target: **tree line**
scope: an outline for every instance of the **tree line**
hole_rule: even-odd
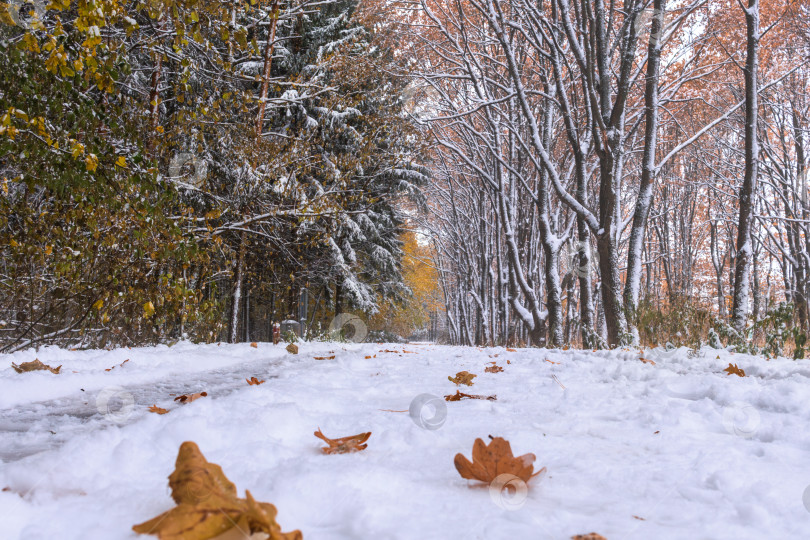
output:
[[[790,330],[798,349],[806,341],[810,287],[810,213],[806,158],[810,111],[810,26],[810,5],[803,1],[628,0],[619,4],[602,0],[487,0],[391,2],[399,7],[401,30],[413,55],[412,91],[420,97],[410,111],[431,134],[433,179],[427,196],[431,210],[423,225],[434,233],[437,266],[447,315],[449,341],[462,344],[521,343],[599,347],[661,342],[687,331],[706,340],[709,327],[742,348],[768,320],[775,332]],[[660,335],[669,314],[670,335]]]
[[[0,352],[48,343],[84,347],[151,343],[183,338],[238,341],[269,332],[272,321],[303,316],[305,327],[322,329],[336,313],[356,309],[373,314],[382,305],[407,299],[410,292],[402,277],[404,204],[417,207],[429,172],[419,164],[424,139],[405,111],[403,93],[407,81],[386,67],[396,62],[397,44],[385,18],[355,0],[57,0],[53,2],[8,2],[0,14],[0,262]]]

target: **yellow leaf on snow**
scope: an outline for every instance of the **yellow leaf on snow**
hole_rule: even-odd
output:
[[[321,432],[320,428],[313,434],[327,443],[329,447],[323,447],[321,452],[328,454],[357,452],[365,449],[368,445],[364,443],[371,437],[371,432],[361,433],[356,435],[334,439],[329,439]]]
[[[188,441],[181,445],[176,462],[175,471],[168,477],[176,507],[152,519],[132,527],[136,533],[157,535],[160,540],[208,540],[229,532],[238,532],[245,538],[254,533],[269,535],[269,540],[302,540],[302,533],[297,530],[284,534],[276,521],[277,510],[272,504],[256,502],[248,490],[245,499],[238,498],[236,486],[227,479],[219,465],[207,462],[195,443]]]
[[[153,405],[148,408],[149,412],[151,412],[159,414],[167,414],[169,411],[166,409],[157,406],[157,405]]]
[[[42,363],[38,358],[33,361],[25,362],[19,365],[12,362],[12,368],[18,373],[41,370],[46,370],[50,371],[55,374],[60,374],[61,365],[55,368],[48,365]]]
[[[206,397],[208,394],[204,390],[203,392],[195,393],[187,395],[181,395],[176,397],[173,401],[179,401],[182,403],[189,403],[198,399],[202,397]]]
[[[472,379],[478,376],[476,374],[472,374],[466,371],[462,371],[457,373],[455,377],[448,376],[448,380],[458,385],[465,384],[463,385],[472,386],[473,384]]]
[[[729,366],[723,370],[723,371],[727,372],[727,376],[733,374],[737,375],[741,377],[745,377],[746,376],[744,370],[740,368],[735,364],[733,364],[729,363]]]
[[[514,458],[509,442],[502,438],[490,436],[492,441],[487,445],[479,438],[475,440],[472,452],[472,461],[468,460],[462,453],[456,454],[454,464],[460,475],[465,479],[478,480],[486,483],[490,483],[502,474],[514,475],[525,482],[546,471],[545,467],[533,474],[533,464],[536,458],[534,454],[530,453]]]

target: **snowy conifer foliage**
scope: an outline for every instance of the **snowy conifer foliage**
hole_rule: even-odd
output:
[[[183,336],[238,341],[270,334],[273,320],[304,317],[310,327],[316,314],[325,326],[337,309],[359,309],[373,313],[379,302],[408,295],[400,273],[403,197],[416,202],[427,177],[421,168],[420,139],[403,109],[401,94],[407,81],[376,70],[394,62],[391,40],[384,43],[359,13],[357,1],[122,2],[102,0],[94,13],[68,2],[51,5],[37,24],[11,22],[2,26],[2,105],[7,114],[3,131],[3,275],[0,346],[10,350],[40,343],[100,344],[168,340]]]

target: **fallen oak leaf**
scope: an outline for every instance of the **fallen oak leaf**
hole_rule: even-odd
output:
[[[151,412],[159,414],[167,414],[169,411],[166,409],[157,406],[157,405],[153,405],[148,408],[149,412]]]
[[[284,534],[275,519],[278,512],[272,504],[256,502],[248,490],[245,499],[238,498],[236,486],[227,479],[219,465],[207,462],[195,443],[188,441],[181,445],[176,462],[175,471],[168,477],[176,507],[148,521],[132,527],[136,533],[157,535],[160,540],[208,540],[236,529],[245,536],[255,533],[269,534],[269,540],[302,540],[303,536],[299,530]]]
[[[263,380],[259,380],[254,376],[249,379],[246,379],[246,382],[250,385],[258,385],[262,384],[267,381]]]
[[[19,365],[12,362],[12,368],[18,373],[28,372],[32,371],[43,370],[47,370],[55,374],[59,374],[61,369],[62,365],[55,368],[48,365],[42,363],[38,358],[33,361],[25,362]]]
[[[494,365],[485,368],[485,372],[491,373],[495,373],[502,372],[505,370],[501,367],[496,365]]]
[[[293,343],[291,343],[287,345],[286,350],[288,353],[293,354],[298,354],[299,349],[297,345]]]
[[[485,396],[481,395],[476,395],[463,393],[457,390],[455,395],[444,395],[445,401],[460,401],[463,399],[474,399],[487,400],[494,401],[498,399],[496,395]]]
[[[174,401],[178,401],[183,404],[192,402],[202,397],[206,397],[208,394],[204,390],[203,392],[195,393],[187,395],[182,395],[175,397]]]
[[[463,384],[468,386],[472,386],[473,384],[472,379],[478,376],[476,374],[472,374],[466,371],[459,372],[453,377],[448,376],[448,380],[453,383],[457,385]]]
[[[479,438],[475,440],[472,452],[472,461],[468,460],[463,454],[457,453],[454,459],[454,465],[461,476],[466,479],[490,483],[502,474],[510,474],[527,483],[530,479],[546,471],[545,467],[535,473],[533,465],[536,458],[534,454],[530,453],[514,458],[509,442],[502,438],[492,436],[489,445],[485,445],[484,441]]]
[[[740,368],[735,364],[733,364],[729,363],[729,366],[725,369],[723,371],[727,372],[727,376],[733,374],[737,375],[741,377],[745,377],[746,376],[744,370]]]
[[[348,453],[360,451],[366,449],[368,444],[363,444],[371,437],[371,432],[366,432],[351,436],[334,439],[327,438],[319,428],[313,435],[326,442],[329,446],[321,448],[322,452],[326,454]]]

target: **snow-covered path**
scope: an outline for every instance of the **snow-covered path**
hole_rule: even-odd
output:
[[[218,463],[243,495],[246,488],[258,499],[276,504],[283,530],[301,529],[306,539],[565,539],[594,530],[609,539],[781,539],[810,537],[810,361],[771,360],[706,349],[691,358],[687,350],[645,352],[655,365],[640,362],[638,351],[568,351],[483,349],[442,346],[306,343],[297,357],[269,344],[223,346],[180,343],[173,347],[70,352],[52,348],[0,357],[0,539],[91,538],[136,538],[130,527],[173,507],[166,482],[182,441],[194,440],[210,462]],[[458,451],[469,457],[474,439],[489,435],[506,437],[517,455],[532,451],[549,473],[530,482],[525,497],[475,487],[458,476],[452,458]],[[453,394],[457,387],[446,379],[462,369],[479,375],[465,393],[497,394],[497,401],[433,402],[422,409],[422,421],[406,412],[419,396]],[[330,456],[319,453],[320,441],[311,435],[317,427],[333,438],[372,430],[368,450],[355,454]],[[8,366],[36,358],[50,365],[63,364],[62,373],[16,373]],[[170,394],[204,391],[210,395],[187,405],[177,405]],[[728,376],[722,371],[731,361],[747,371],[747,377]],[[172,410],[164,416],[146,412],[152,403]],[[483,369],[493,360],[505,371],[487,374]],[[249,387],[243,379],[255,376],[268,382]],[[334,360],[313,359],[334,354]]]

